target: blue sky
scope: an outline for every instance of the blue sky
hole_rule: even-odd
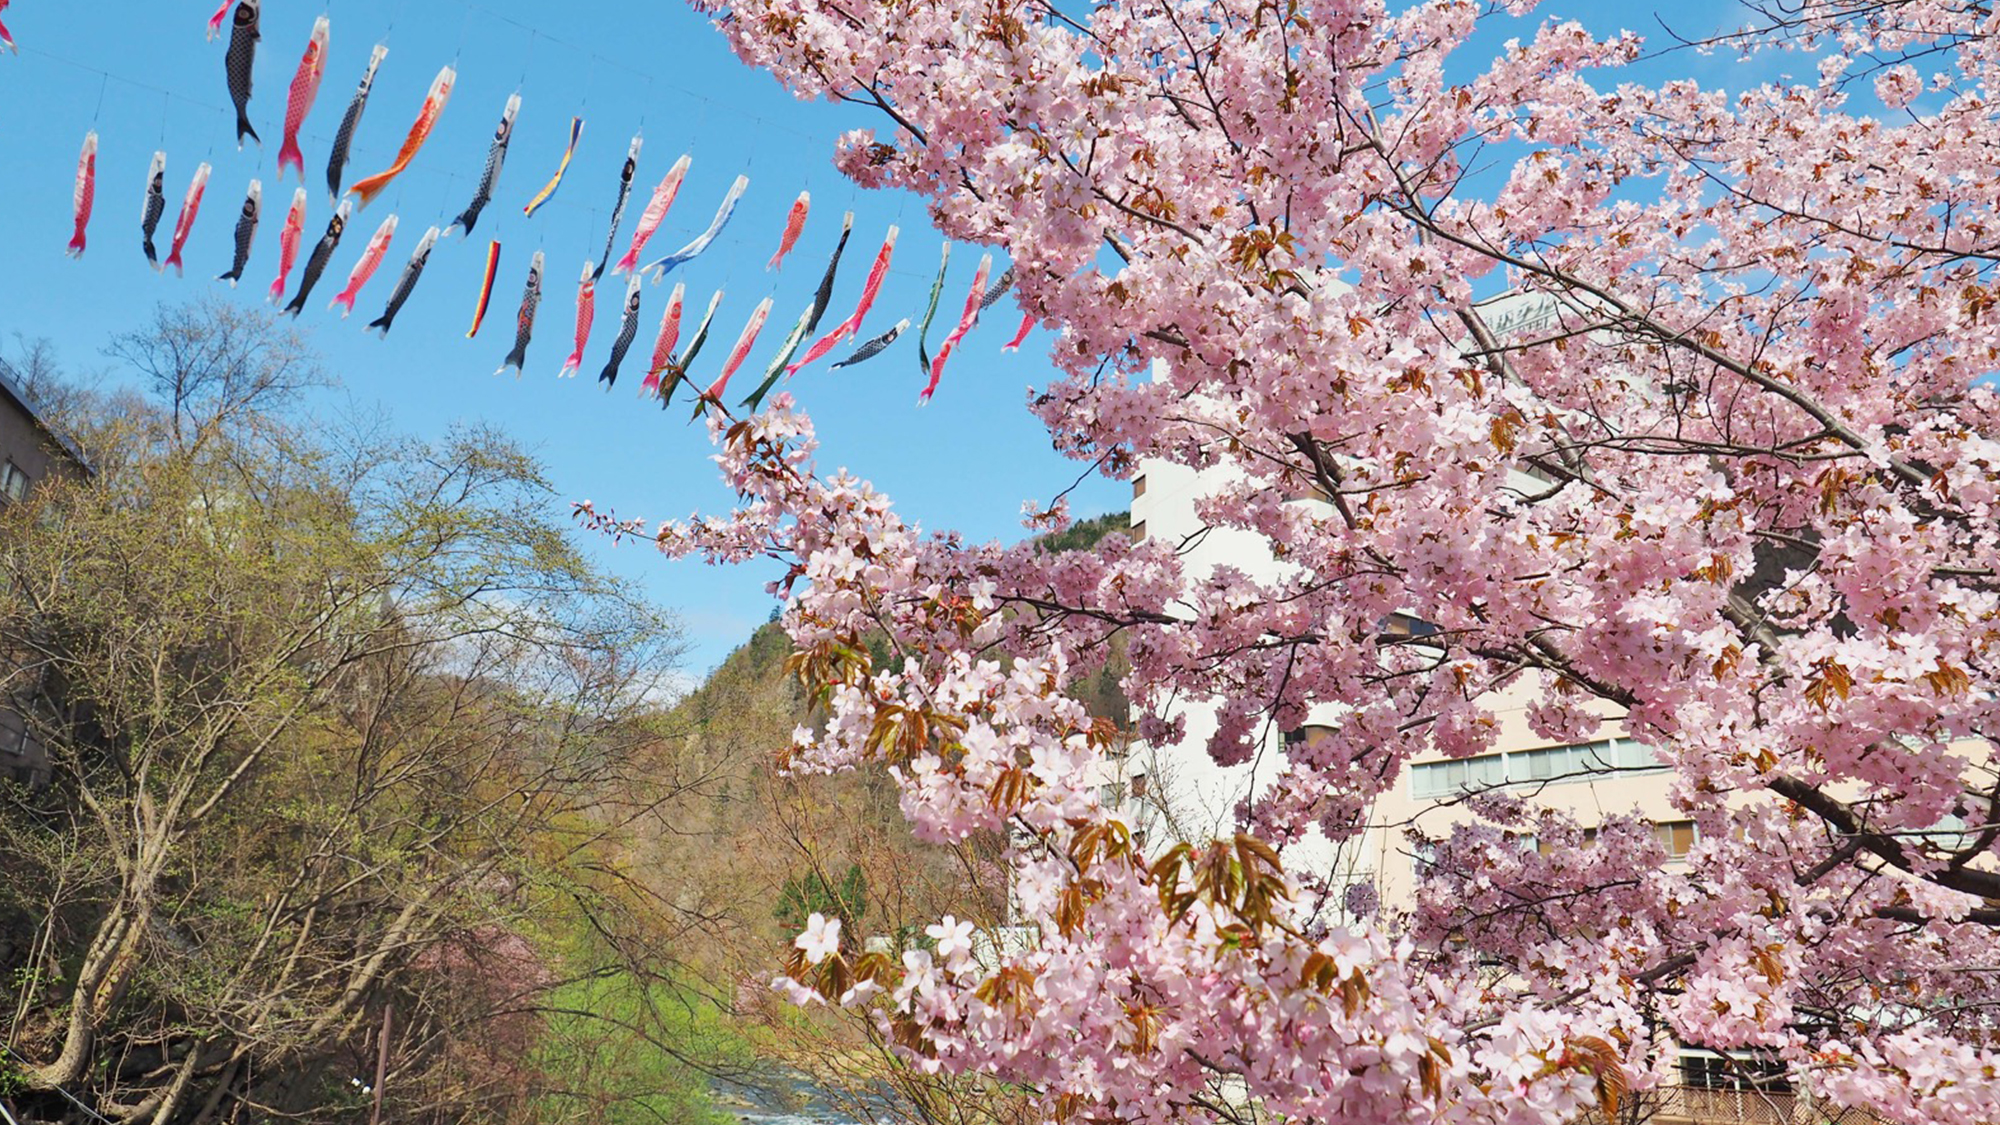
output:
[[[249,178],[264,180],[264,218],[244,284],[232,299],[259,303],[276,270],[278,230],[296,178],[275,179],[285,94],[316,17],[331,16],[331,52],[320,97],[302,132],[310,202],[300,265],[331,215],[323,174],[332,133],[376,42],[390,46],[348,168],[349,183],[389,164],[440,65],[455,64],[459,82],[434,136],[401,179],[355,220],[300,322],[345,384],[340,396],[422,435],[471,419],[501,425],[543,456],[559,494],[651,519],[725,508],[703,431],[634,397],[668,285],[646,288],[641,333],[618,387],[607,394],[594,383],[617,327],[622,278],[600,282],[598,323],[579,379],[554,378],[571,345],[577,271],[600,252],[629,138],[642,129],[646,141],[618,254],[652,187],[683,151],[693,156],[686,184],[647,256],[669,252],[702,227],[737,173],[752,181],[729,229],[706,255],[680,270],[692,319],[718,286],[727,292],[697,376],[706,382],[752,308],[767,295],[777,298],[769,325],[737,381],[746,392],[816,285],[847,208],[856,221],[827,323],[846,316],[887,226],[902,226],[895,266],[862,335],[920,314],[941,243],[920,202],[898,193],[861,193],[831,168],[832,141],[846,128],[880,123],[864,109],[800,102],[735,60],[707,20],[676,1],[265,0],[251,116],[266,144],[237,152],[223,67],[228,32],[211,43],[202,34],[213,0],[24,0],[5,14],[22,53],[0,58],[0,97],[19,110],[0,116],[0,152],[5,154],[0,236],[12,259],[0,276],[0,330],[52,340],[70,368],[119,376],[101,350],[110,335],[137,326],[155,303],[231,291],[211,279],[230,265],[232,227]],[[1038,331],[1018,354],[999,352],[1019,318],[1010,298],[994,309],[956,355],[934,402],[918,408],[919,370],[910,336],[867,365],[829,374],[823,361],[792,385],[820,428],[823,467],[845,465],[876,482],[925,528],[958,528],[974,539],[1018,539],[1023,500],[1045,501],[1071,484],[1083,467],[1059,458],[1022,404],[1028,388],[1046,381],[1048,336]],[[770,614],[774,562],[720,570],[664,560],[647,546],[593,544],[609,568],[634,579],[682,616],[694,644],[687,670],[706,671]],[[471,197],[501,105],[517,89],[524,98],[504,176],[473,240],[445,240],[386,342],[366,333],[424,227],[449,221]],[[156,147],[169,153],[162,256],[190,175],[204,159],[215,167],[182,278],[153,273],[141,255],[138,219],[147,165]],[[537,248],[548,254],[544,300],[524,379],[492,375],[509,346],[526,262]],[[90,128],[100,133],[97,203],[86,257],[65,260],[76,152]],[[325,308],[382,216],[400,215],[398,239],[348,322]],[[555,169],[572,114],[586,119],[582,146],[556,199],[530,220],[520,209]],[[812,220],[780,273],[764,272],[789,206],[802,188],[813,192]],[[477,340],[465,340],[489,237],[504,244],[492,308]],[[957,248],[933,337],[946,331],[969,286],[980,252]],[[1124,482],[1088,480],[1071,498],[1079,516],[1126,508]],[[1586,9],[1594,29],[1619,19],[1655,30],[1640,6],[1595,3]],[[1691,68],[1728,64],[1682,56]]]

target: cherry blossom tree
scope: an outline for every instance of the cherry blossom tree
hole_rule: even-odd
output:
[[[1915,1124],[2000,1121],[2000,784],[1982,742],[2000,713],[2000,401],[1982,382],[2000,358],[1999,12],[1974,0],[1795,0],[1705,44],[1592,33],[1525,0],[1114,0],[1070,10],[1047,0],[730,0],[717,21],[740,55],[801,94],[872,105],[884,122],[844,137],[837,160],[859,184],[920,192],[948,237],[1005,248],[1025,310],[1054,330],[1057,377],[1030,402],[1062,450],[1117,478],[1148,458],[1240,475],[1200,512],[1211,525],[1252,531],[1291,564],[1280,578],[1187,573],[1174,542],[1128,540],[1062,556],[920,535],[864,480],[815,469],[812,426],[788,399],[713,427],[735,511],[657,527],[584,515],[682,556],[783,559],[795,667],[826,712],[784,755],[792,770],[893,769],[913,831],[935,841],[1004,830],[1031,947],[979,958],[956,940],[891,961],[823,922],[802,940],[783,983],[800,1001],[864,1009],[915,1065],[1019,1083],[1058,1121],[1554,1122],[1621,1110],[1670,1077],[1675,1043],[1767,1051],[1818,1104]],[[1588,848],[1517,849],[1506,832],[1577,841],[1575,826],[1498,795],[1439,848],[1412,914],[1334,926],[1305,908],[1325,874],[1288,860],[1307,834],[1349,839],[1412,754],[1486,751],[1500,688],[1532,691],[1534,729],[1554,742],[1589,739],[1608,708],[1670,764],[1672,795],[1702,834],[1687,864],[1668,865],[1642,822],[1612,819]],[[1281,782],[1243,809],[1236,838],[1145,856],[1090,785],[1117,733],[1064,694],[1123,635],[1140,738],[1174,739],[1173,698],[1217,700],[1216,761],[1236,762],[1320,703],[1346,704],[1328,736],[1289,747]],[[1742,64],[1740,90],[1660,77],[1701,50]],[[1492,323],[1475,302],[1507,290],[1547,312],[1527,331]],[[1422,638],[1383,638],[1378,623],[1400,612],[1437,626]],[[896,658],[878,664],[863,638],[887,635]]]

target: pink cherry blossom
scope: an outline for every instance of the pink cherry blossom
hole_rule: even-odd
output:
[[[579,506],[585,520],[686,558],[765,565],[820,712],[783,754],[794,775],[883,769],[921,840],[1002,839],[1023,942],[961,960],[959,919],[875,973],[873,1008],[913,1067],[986,1076],[1031,1092],[1043,1117],[1180,1123],[1222,1089],[1273,1117],[1330,1122],[1562,1123],[1676,1085],[1679,1046],[1761,1058],[1831,1117],[1852,1106],[1899,1123],[2000,1121],[2000,936],[2000,788],[1984,740],[2000,723],[2000,398],[1984,384],[2000,366],[1999,41],[1980,7],[1947,0],[1766,6],[1766,21],[1703,44],[1743,63],[1717,69],[1654,31],[1595,32],[1548,3],[1204,0],[972,6],[945,0],[732,0],[717,25],[740,56],[800,94],[883,110],[833,155],[857,184],[919,193],[946,235],[1008,256],[1023,312],[1050,330],[1052,375],[1027,400],[1059,452],[1117,478],[1185,474],[1205,483],[1190,541],[1120,536],[1069,554],[921,534],[863,476],[818,468],[813,423],[786,394],[745,420],[710,419],[733,510],[650,526]],[[1695,843],[1673,855],[1649,818],[1619,806],[1565,815],[1524,787],[1451,802],[1447,815],[1384,828],[1374,816],[1411,783],[1410,762],[1490,755],[1509,737],[1559,745],[1607,737],[1614,723]],[[1097,790],[1132,738],[1259,776],[1216,839],[1138,843]],[[1357,919],[1323,855],[1389,835],[1415,889]],[[804,1002],[857,988],[833,923],[815,918],[786,991]],[[1073,693],[1121,653],[1130,724],[1099,722]],[[1067,507],[1036,496],[1029,518],[1058,527]],[[1424,622],[1423,636],[1382,631],[1392,618]]]

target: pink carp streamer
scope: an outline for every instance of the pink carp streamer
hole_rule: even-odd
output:
[[[690,155],[683,154],[658,185],[636,228],[630,250],[614,265],[613,274],[624,273],[637,269],[639,257],[648,241],[653,237],[674,201],[691,161]]]
[[[289,90],[287,109],[283,124],[283,137],[278,158],[278,179],[281,183],[285,167],[289,164],[295,168],[303,181],[304,177],[303,155],[298,143],[298,132],[316,100],[323,76],[329,47],[330,23],[325,15],[317,19]]]
[[[80,259],[86,248],[86,232],[94,206],[96,163],[98,140],[96,131],[87,132],[79,158],[73,197],[74,224],[73,235],[66,252],[71,257]]]
[[[938,385],[947,359],[957,345],[976,323],[986,289],[986,282],[992,262],[991,254],[982,256],[958,325],[941,345],[938,353],[931,361],[929,383],[919,395],[919,403],[928,402]]]
[[[501,242],[491,239],[479,295],[472,324],[466,335],[468,339],[474,338],[479,331],[489,307],[494,288],[501,251]]]
[[[361,206],[365,207],[398,176],[404,171],[428,139],[449,100],[456,78],[455,69],[447,64],[435,77],[416,120],[412,125],[397,156],[389,168],[352,185],[347,192],[358,197]]]
[[[797,242],[807,219],[810,207],[810,192],[802,191],[790,209],[783,232],[780,245],[766,266],[767,271],[779,268],[784,258]]]
[[[728,381],[747,356],[772,307],[772,298],[766,297],[754,310],[742,331],[737,342],[726,360],[720,375],[702,395],[705,402],[711,401],[719,405]]]
[[[899,232],[899,227],[891,225],[868,275],[859,301],[853,313],[844,321],[814,343],[801,358],[786,368],[788,378],[825,355],[842,341],[856,335],[867,313],[871,308],[888,271]]]
[[[177,220],[170,252],[165,264],[172,267],[178,276],[183,273],[182,253],[200,209],[206,186],[212,170],[208,162],[202,162],[198,167],[190,184]]]
[[[359,293],[378,269],[386,254],[398,226],[398,216],[392,214],[385,219],[371,238],[362,255],[353,268],[343,290],[333,298],[328,308],[341,307],[343,320],[351,315]]]
[[[596,272],[594,265],[586,261],[580,281],[577,298],[574,349],[563,365],[558,377],[574,377],[581,368],[584,352],[591,332],[594,315],[595,292],[594,283]]]
[[[4,23],[0,23],[0,47],[18,54],[18,48],[15,43]],[[0,0],[0,12],[4,12],[10,0]]]
[[[642,393],[657,393],[661,381],[660,376],[672,363],[672,351],[678,340],[686,282],[679,282],[675,286],[663,315],[647,375],[642,385]]]
[[[216,11],[210,18],[207,25],[206,38],[211,41],[217,37],[228,14],[230,7],[234,0],[222,0]],[[5,3],[0,3],[0,8],[5,8]]]
[[[1035,318],[1032,313],[1024,312],[1022,321],[1017,331],[1011,340],[1001,348],[1003,352],[1012,352],[1019,347],[1036,322]]]
[[[306,218],[307,196],[305,187],[297,188],[279,236],[280,270],[269,291],[269,301],[275,303],[284,295],[290,273],[295,264]]]

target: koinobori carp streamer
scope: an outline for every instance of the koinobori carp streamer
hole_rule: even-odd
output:
[[[542,280],[545,257],[543,251],[537,250],[532,256],[517,317],[517,330],[513,346],[495,373],[500,374],[512,367],[518,378],[524,367],[527,348],[531,340],[542,290]]]
[[[354,136],[358,129],[367,105],[377,71],[389,51],[386,45],[377,44],[373,49],[366,69],[336,131],[327,166],[327,183],[331,201],[337,203],[341,195],[341,184]]]
[[[707,249],[726,226],[749,182],[747,176],[738,175],[732,184],[707,229],[680,249],[656,261],[645,268],[652,273],[655,285],[675,268],[698,256]]]
[[[788,367],[788,377],[824,356],[841,341],[856,335],[879,292],[888,271],[899,232],[898,227],[891,225],[872,265],[856,308],[848,318],[814,343],[800,359]]]
[[[432,250],[440,236],[440,229],[434,225],[427,229],[401,274],[382,315],[366,327],[386,337],[398,313],[410,297],[424,270]]]
[[[929,370],[929,382],[919,395],[919,403],[927,402],[936,390],[948,358],[959,343],[977,321],[991,265],[991,254],[982,256],[958,324],[942,344],[937,355],[932,359]]]
[[[342,238],[353,209],[352,200],[343,200],[330,221],[321,239],[309,255],[301,276],[301,283],[291,302],[285,306],[284,311],[296,317],[303,311],[305,303],[330,261]]]
[[[372,277],[385,257],[398,225],[398,216],[392,214],[385,219],[373,235],[351,271],[345,286],[330,302],[329,308],[341,307],[343,320],[351,315],[359,292]]]
[[[235,11],[230,42],[224,59],[227,84],[236,113],[237,140],[239,151],[246,136],[262,145],[248,118],[247,107],[252,94],[252,81],[257,42],[261,39],[259,27],[260,0],[240,0]]]
[[[683,153],[656,188],[635,229],[632,244],[626,253],[613,268],[613,273],[624,273],[638,269],[638,260],[645,246],[658,229],[673,203],[690,164],[690,157]]]
[[[233,235],[234,253],[230,270],[219,276],[217,280],[227,280],[233,289],[243,275],[248,262],[260,220],[262,191],[261,181],[253,178],[249,183],[245,199],[240,211]]]
[[[779,246],[766,267],[767,271],[779,268],[784,258],[796,243],[807,220],[810,207],[810,193],[802,190],[789,211]]]
[[[612,211],[604,250],[597,268],[597,276],[601,278],[610,260],[624,212],[629,200],[644,137],[635,133],[628,150],[628,154],[622,167],[616,201]]]
[[[92,129],[86,135],[79,157],[73,194],[73,233],[66,252],[70,257],[79,258],[85,253],[87,229],[94,206],[98,136]]]
[[[158,256],[154,240],[160,219],[164,214],[166,203],[164,189],[166,155],[164,151],[156,151],[150,163],[142,212],[142,248],[149,262],[158,270]]]
[[[302,238],[307,206],[307,193],[305,187],[298,187],[295,193],[279,235],[280,268],[277,276],[270,287],[268,300],[274,304],[283,296],[290,273],[295,263],[299,246]]]
[[[594,321],[595,291],[594,283],[596,275],[593,264],[585,261],[577,292],[574,349],[559,372],[558,377],[574,377],[581,369],[584,353]]]
[[[445,65],[432,82],[418,115],[390,167],[351,186],[347,191],[358,198],[362,207],[366,206],[399,175],[404,171],[429,138],[448,102],[456,80],[456,71],[451,65]]]
[[[289,90],[287,107],[283,124],[283,136],[278,159],[277,181],[282,182],[284,170],[288,164],[295,167],[302,181],[304,177],[304,158],[298,143],[298,134],[317,97],[323,76],[329,43],[330,25],[328,17],[321,15],[316,21]]]
[[[521,96],[517,93],[510,96],[505,104],[490,147],[480,180],[470,203],[447,227],[445,233],[461,228],[469,238],[484,208],[491,202],[509,148],[515,120],[521,105]]]
[[[663,312],[647,374],[642,385],[642,392],[656,393],[660,382],[660,374],[670,366],[673,359],[672,350],[677,342],[685,289],[685,282],[677,282],[670,296],[667,307]]]
[[[623,306],[620,333],[615,337],[608,362],[600,374],[599,380],[608,389],[614,385],[622,363],[638,333],[643,275],[636,273],[629,275]]]
[[[168,258],[165,264],[173,268],[177,276],[183,273],[182,254],[198,215],[212,170],[208,162],[202,162],[197,168],[185,195],[177,220]]]

